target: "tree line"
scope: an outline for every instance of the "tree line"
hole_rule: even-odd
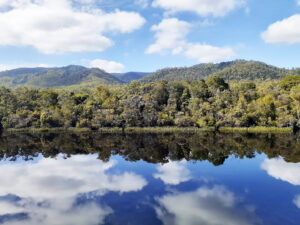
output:
[[[3,128],[35,128],[72,127],[97,129],[103,127],[152,127],[161,126],[196,127],[244,127],[261,126],[290,127],[295,126],[300,127],[300,76],[287,76],[281,80],[258,82],[241,81],[228,83],[219,76],[215,75],[206,80],[173,82],[162,81],[149,83],[132,82],[128,85],[114,87],[102,85],[92,89],[78,89],[77,91],[48,89],[39,89],[23,87],[12,89],[0,87],[0,117]]]
[[[114,155],[119,155],[130,161],[137,161],[142,160],[151,163],[166,163],[170,161],[184,160],[208,161],[217,166],[222,164],[231,156],[238,158],[253,158],[258,154],[264,153],[270,158],[282,157],[287,162],[292,162],[296,163],[300,162],[300,142],[296,141],[299,135],[281,134],[215,134],[211,132],[203,132],[196,134],[184,134],[180,133],[164,134],[102,134],[98,132],[80,133],[74,133],[65,132],[61,133],[50,133],[22,134],[4,133],[0,139],[0,160],[4,160],[15,161],[21,158],[24,160],[32,160],[42,154],[45,157],[57,157],[57,155],[62,154],[67,158],[73,155],[98,154],[98,160],[107,161]]]

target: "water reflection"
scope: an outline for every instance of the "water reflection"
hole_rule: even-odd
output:
[[[300,143],[294,135],[273,135],[265,134],[259,135],[235,134],[225,135],[209,133],[195,134],[176,134],[108,135],[96,133],[88,134],[79,134],[61,133],[59,134],[4,134],[0,140],[0,224],[13,225],[17,224],[92,225],[96,224],[119,225],[129,224],[134,225],[192,225],[196,224],[211,225],[296,225],[300,219],[300,153]]]
[[[183,182],[187,181],[191,179],[190,171],[189,170],[185,168],[185,166],[187,163],[186,159],[182,161],[178,162],[170,162],[166,164],[161,165],[157,168],[158,172],[159,173],[154,174],[153,176],[162,180],[165,184],[176,185],[177,185]]]
[[[210,225],[228,224],[233,225],[247,225],[262,224],[255,214],[254,207],[242,205],[239,199],[235,195],[235,194],[229,191],[224,186],[215,186],[211,188],[207,187],[203,187],[191,192],[183,192],[168,194],[157,199],[160,206],[156,208],[157,215],[162,220],[164,225],[179,225],[183,224],[188,225],[199,225],[197,224]]]
[[[274,159],[267,159],[261,164],[262,169],[266,170],[269,175],[277,179],[279,179],[290,183],[291,184],[296,185],[300,185],[300,163],[289,163],[285,162],[282,158],[278,158]]]
[[[109,170],[115,166],[118,161],[103,162],[99,161],[95,155],[78,156],[74,156],[65,161],[61,154],[55,160],[51,159],[41,158],[31,163],[18,162],[13,164],[9,163],[0,165],[0,176],[1,180],[0,193],[0,214],[22,214],[26,215],[26,219],[18,220],[17,216],[13,220],[6,223],[11,224],[89,224],[98,224],[104,221],[104,218],[113,211],[110,207],[96,203],[92,200],[97,196],[104,196],[108,191],[113,191],[121,193],[141,190],[147,183],[145,179],[141,176],[131,172],[125,172],[118,174],[110,174]],[[80,204],[76,203],[79,194],[85,195],[84,197],[90,200]],[[16,196],[12,199],[8,196]]]
[[[300,210],[300,195],[298,195],[294,198],[293,202]]]
[[[278,158],[274,159],[265,159],[261,165],[261,168],[266,171],[268,175],[275,178],[275,179],[283,181],[295,186],[299,186],[300,184],[300,163],[289,163],[285,161],[281,158]],[[299,209],[300,209],[300,194],[297,194],[292,200],[295,206]]]
[[[129,161],[135,161],[142,160],[151,163],[165,163],[170,161],[193,160],[207,160],[216,166],[222,165],[231,155],[240,158],[254,158],[256,153],[260,154],[264,153],[270,158],[275,158],[280,156],[287,162],[300,162],[300,137],[287,134],[262,134],[258,135],[250,134],[216,134],[212,133],[190,134],[142,134],[138,135],[130,134],[124,136],[116,134],[101,134],[97,133],[79,134],[60,133],[56,134],[4,134],[0,140],[0,159],[17,160],[17,157],[22,157],[23,160],[31,160],[36,157],[40,153],[45,157],[54,157],[60,153],[64,153],[67,157],[73,154],[83,154],[98,153],[98,158],[104,161],[109,161],[110,157],[114,155],[120,155]]]

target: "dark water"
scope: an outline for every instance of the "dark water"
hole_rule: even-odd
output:
[[[256,224],[277,225],[300,224],[300,136],[288,135],[224,135],[209,133],[198,135],[153,135],[148,134],[138,135],[62,134],[43,134],[39,135],[25,134],[5,134],[0,140],[0,224],[17,225],[38,225],[42,224],[57,225],[135,224],[140,225],[154,225],[158,224],[171,225],[252,225]]]

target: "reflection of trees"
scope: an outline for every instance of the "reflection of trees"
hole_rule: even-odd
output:
[[[0,159],[16,160],[19,156],[25,160],[29,160],[41,153],[44,157],[53,157],[62,152],[67,158],[74,154],[80,154],[99,153],[99,159],[107,162],[112,155],[120,155],[129,161],[134,161],[143,160],[152,163],[164,163],[170,160],[179,160],[183,159],[190,160],[207,160],[217,166],[223,164],[226,159],[231,155],[240,158],[254,158],[255,152],[267,154],[271,158],[281,156],[288,162],[300,162],[300,146],[299,137],[287,134],[216,134],[212,133],[190,134],[129,134],[125,135],[113,134],[87,133],[73,134],[75,133],[31,134],[4,134],[0,140]]]

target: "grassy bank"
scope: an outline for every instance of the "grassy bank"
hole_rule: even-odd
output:
[[[212,127],[211,129],[210,127],[206,128],[199,128],[191,127],[187,128],[177,127],[147,127],[143,128],[139,127],[134,127],[130,128],[126,128],[125,131],[124,129],[125,133],[193,133],[202,132],[213,131],[216,130]],[[122,133],[122,129],[118,128],[100,128],[98,131],[102,133]]]
[[[14,133],[22,133],[26,132],[33,133],[43,133],[52,132],[50,133],[59,132],[72,132],[76,133],[83,132],[91,132],[108,133],[106,134],[113,133],[121,133],[123,132],[121,128],[101,128],[95,131],[88,128],[22,128],[18,129],[12,128],[5,130],[5,132]],[[193,133],[202,132],[215,131],[214,127],[199,128],[191,127],[187,128],[177,127],[143,127],[145,128],[137,127],[131,127],[124,130],[125,133]],[[292,129],[290,128],[265,127],[261,127],[239,128],[225,127],[221,127],[218,132],[225,133],[292,133]]]
[[[14,133],[21,133],[28,132],[33,133],[62,132],[72,132],[76,133],[83,132],[88,132],[111,133],[121,133],[123,132],[122,128],[100,128],[97,130],[92,130],[88,128],[21,128],[19,129],[12,128],[5,130],[5,132]],[[125,134],[126,133],[191,133],[202,132],[213,131],[216,129],[212,127],[204,128],[196,128],[192,127],[188,128],[176,127],[143,127],[145,128],[139,127],[131,127],[124,129]]]
[[[51,133],[58,132],[87,132],[92,131],[88,128],[10,128],[5,130],[4,131],[4,132],[13,133],[44,133],[53,132]]]
[[[222,133],[292,133],[292,129],[291,128],[287,128],[269,127],[257,127],[243,128],[245,127],[238,128],[226,127],[222,127],[218,130]]]

